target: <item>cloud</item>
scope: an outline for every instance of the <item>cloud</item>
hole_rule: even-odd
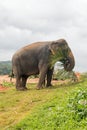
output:
[[[85,0],[58,0],[14,0],[16,1],[8,0],[2,0],[4,1],[0,1],[0,54],[0,60],[6,60],[11,59],[12,55],[15,51],[21,47],[27,45],[25,44],[31,43],[36,41],[51,40],[55,40],[61,38],[65,38],[69,44],[75,56],[76,62],[76,67],[77,69],[82,71],[87,70],[85,64],[87,64],[86,60],[85,60],[87,56],[87,49],[86,51],[87,45],[87,13],[86,15],[87,9],[87,1]]]

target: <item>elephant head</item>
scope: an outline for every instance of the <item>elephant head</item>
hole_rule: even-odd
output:
[[[54,59],[56,60],[54,61],[59,61],[63,63],[64,68],[66,71],[70,71],[74,68],[75,64],[75,60],[71,50],[68,45],[66,41],[63,39],[59,39],[59,40],[52,42],[50,48],[53,58]]]

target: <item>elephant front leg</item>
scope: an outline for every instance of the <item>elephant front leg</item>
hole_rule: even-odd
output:
[[[42,85],[45,84],[45,79],[47,72],[47,68],[43,67],[40,72],[39,83],[38,81],[37,89],[43,88],[42,87]]]
[[[51,82],[53,73],[53,69],[48,69],[47,74],[47,86],[46,84],[47,87],[52,86]]]

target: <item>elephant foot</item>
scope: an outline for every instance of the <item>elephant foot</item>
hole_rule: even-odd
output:
[[[44,87],[38,87],[37,85],[36,89],[39,90],[43,88]]]
[[[36,87],[36,90],[40,90],[40,88]]]
[[[17,91],[24,91],[29,90],[25,87],[19,87],[15,89],[17,89]]]
[[[47,84],[46,87],[51,87],[53,85],[51,84]]]

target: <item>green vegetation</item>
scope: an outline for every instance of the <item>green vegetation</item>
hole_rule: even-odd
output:
[[[62,65],[64,62],[65,61],[61,59],[66,58],[69,52],[69,50],[67,48],[65,51],[64,46],[61,47],[57,49],[59,50],[53,51],[55,50],[51,50],[52,52],[52,54],[49,59],[50,60],[49,63],[50,61],[50,66],[53,67],[56,62],[62,60]]]
[[[56,72],[54,72],[53,77],[53,79],[60,80],[72,79],[73,81],[77,81],[78,80],[76,76],[74,71],[72,71],[68,72],[63,69],[65,68],[56,70]]]
[[[3,81],[2,86],[7,87],[13,87],[15,85],[11,82]]]
[[[86,130],[87,128],[87,78],[86,78],[78,83],[75,83],[71,84],[70,82],[65,83],[58,83],[54,85],[54,86],[50,88],[46,88],[41,90],[36,90],[35,88],[36,84],[31,84],[27,85],[29,89],[29,91],[25,91],[21,92],[20,91],[16,91],[14,87],[11,87],[5,91],[1,91],[0,94],[0,123],[1,121],[0,128],[2,130]]]
[[[0,61],[0,75],[4,75],[8,74],[8,76],[11,72],[11,61]]]
[[[86,88],[82,88],[82,87],[78,89],[73,92],[69,99],[69,104],[68,105],[70,112],[72,115],[73,119],[77,121],[82,121],[80,120],[86,119],[87,122],[87,85]]]

